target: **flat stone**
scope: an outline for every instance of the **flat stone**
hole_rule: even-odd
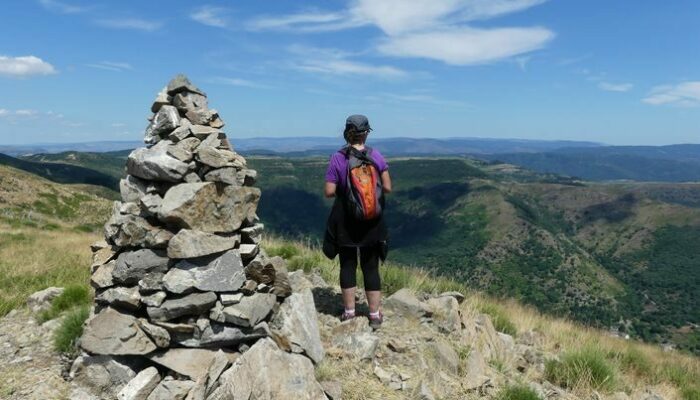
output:
[[[188,110],[185,115],[193,124],[200,125],[209,125],[212,120],[218,119],[218,112],[212,108],[211,110],[204,108],[197,108]]]
[[[195,325],[191,324],[181,323],[173,323],[162,321],[150,321],[155,325],[160,326],[166,329],[169,333],[174,334],[192,334],[196,329]]]
[[[157,272],[163,272],[167,271],[169,261],[164,252],[150,249],[142,249],[138,250],[125,252],[118,256],[113,273],[114,281],[125,284],[133,284],[145,277],[150,273]]]
[[[139,373],[118,393],[117,398],[120,400],[146,400],[150,394],[160,382],[160,376],[157,369],[154,367],[149,367]]]
[[[261,223],[256,223],[255,225],[248,227],[242,228],[240,232],[243,243],[248,243],[259,244],[261,238],[264,231],[264,225]]]
[[[141,214],[141,210],[138,203],[137,203],[126,202],[121,204],[119,211],[120,214],[129,215],[134,215],[138,216]]]
[[[114,259],[117,254],[119,249],[115,246],[110,245],[106,245],[106,246],[96,250],[93,250],[92,258],[91,271],[94,273],[96,269]]]
[[[141,293],[148,293],[159,292],[164,290],[163,282],[164,272],[151,272],[146,274],[138,281],[138,285]]]
[[[220,294],[220,300],[223,305],[230,305],[239,303],[242,299],[244,294],[240,293],[223,293],[225,294]]]
[[[219,117],[221,116],[218,116],[208,123],[212,127],[220,129],[224,127],[225,125],[224,121]]]
[[[141,302],[145,305],[149,307],[159,307],[163,302],[166,298],[166,292],[160,291],[155,293],[141,297]]]
[[[116,265],[116,261],[112,260],[105,264],[98,267],[93,273],[91,277],[91,285],[96,289],[103,289],[114,285],[113,276],[113,272]]]
[[[467,390],[474,390],[480,388],[485,385],[490,381],[486,373],[487,367],[484,358],[479,350],[475,348],[472,348],[464,366],[464,373],[462,379],[462,383]]]
[[[257,255],[259,250],[259,246],[255,244],[241,244],[239,248],[240,254],[241,254],[241,258],[245,261],[251,260]]]
[[[168,150],[172,143],[170,140],[162,140],[155,145],[149,148],[139,148],[135,150],[128,156],[127,163],[127,172],[132,175],[147,180],[173,182],[179,182],[189,170],[188,164],[173,157],[168,154]]]
[[[213,168],[221,168],[234,166],[234,159],[235,161],[234,153],[228,150],[218,149],[215,147],[200,145],[196,152],[196,159],[201,163],[209,166]]]
[[[120,180],[120,192],[122,201],[127,202],[138,202],[142,196],[146,194],[147,183],[139,178],[128,174],[125,178]]]
[[[219,255],[215,255],[183,260],[177,263],[163,278],[165,288],[172,293],[185,293],[194,290],[221,292],[232,292],[240,289],[245,280],[245,274],[240,256],[235,248]]]
[[[409,317],[418,318],[431,315],[431,311],[427,305],[418,300],[418,299],[413,291],[409,289],[403,288],[388,297],[385,303],[385,307],[392,310],[397,314]]]
[[[169,241],[168,248],[168,257],[176,259],[195,258],[222,252],[236,247],[240,241],[240,235],[231,235],[225,236],[199,231],[187,229],[182,229]]]
[[[135,310],[139,307],[141,298],[138,287],[115,287],[107,289],[100,293],[95,297],[95,301],[98,303]]]
[[[193,135],[199,139],[202,140],[211,135],[218,137],[222,134],[222,131],[219,129],[204,125],[191,125],[190,129]]]
[[[146,194],[141,198],[140,203],[141,208],[147,215],[152,216],[156,216],[158,213],[162,204],[162,197],[157,194]]]
[[[200,144],[201,146],[210,147],[220,148],[222,144],[221,137],[224,136],[222,132],[221,134],[217,135],[211,135],[207,136],[204,140],[202,140]]]
[[[244,295],[249,296],[255,293],[256,290],[258,286],[258,283],[253,280],[249,279],[244,282],[244,283],[240,290]]]
[[[206,94],[193,85],[186,76],[182,74],[178,74],[168,83],[167,88],[167,93],[172,96],[182,92],[189,92],[198,94],[206,97]]]
[[[170,96],[168,96],[167,91],[167,87],[164,87],[158,94],[151,107],[151,112],[156,113],[159,111],[162,106],[167,105],[170,103]]]
[[[230,185],[234,185],[241,186],[243,182],[239,180],[238,169],[233,167],[225,167],[223,168],[215,169],[205,174],[204,179],[205,181],[214,182],[221,182]]]
[[[362,360],[371,360],[373,359],[379,344],[379,338],[373,334],[368,321],[366,318],[355,318],[343,322],[332,329],[332,338],[331,342],[333,346],[349,354],[355,358]]]
[[[212,181],[202,183],[185,183],[172,187],[165,195],[159,216],[162,221],[176,225],[181,228],[191,229],[214,233],[219,232],[233,232],[240,228],[244,221],[253,219],[260,196],[260,190],[256,188],[226,186],[220,190]]]
[[[168,155],[176,159],[185,163],[189,163],[193,159],[194,155],[193,153],[182,146],[174,145],[168,146],[167,153]],[[183,142],[178,142],[181,143]]]
[[[242,185],[247,186],[252,186],[256,183],[257,177],[257,172],[256,170],[248,169],[238,170],[238,178]]]
[[[464,303],[462,302],[466,299],[465,295],[459,292],[455,291],[450,291],[448,292],[444,292],[439,295],[439,297],[445,297],[447,296],[455,298],[459,304]]]
[[[442,296],[440,297],[428,299],[427,306],[432,310],[433,318],[438,326],[442,331],[447,333],[458,332],[461,330],[461,319],[459,311],[459,305],[457,299],[452,296]]]
[[[51,308],[51,304],[54,299],[59,296],[64,292],[64,288],[54,287],[51,287],[35,292],[27,298],[27,304],[30,309],[35,313],[43,311]]]
[[[283,338],[282,342],[285,344],[282,348],[295,353],[304,353],[316,364],[320,363],[324,357],[325,353],[320,336],[319,325],[313,295],[310,288],[298,293],[293,293],[282,303],[271,324],[271,329],[277,338]]]
[[[164,228],[153,226],[145,219],[136,215],[122,215],[117,213],[112,215],[110,219],[105,225],[105,236],[111,240],[114,244],[120,247],[153,247],[157,248],[164,247],[173,235],[173,233]]]
[[[192,172],[190,173],[189,173],[183,178],[184,182],[189,183],[197,183],[202,182],[201,178],[196,173]]]
[[[332,381],[327,380],[319,382],[328,398],[331,400],[342,400],[342,383],[336,380]]]
[[[176,94],[172,99],[172,103],[180,112],[186,113],[191,110],[195,110],[202,109],[206,110],[208,107],[208,101],[206,97],[198,93],[184,91]]]
[[[148,356],[150,360],[160,365],[189,378],[195,380],[207,373],[208,368],[211,364],[217,351],[206,349],[196,349],[172,348],[170,349],[156,352]]]
[[[191,138],[193,134],[191,130],[192,125],[190,121],[186,119],[181,119],[180,124],[177,128],[172,131],[168,136],[169,140],[175,143]]]
[[[430,353],[440,369],[444,370],[449,373],[456,375],[459,370],[459,357],[454,349],[449,345],[441,341],[430,342],[427,348],[429,353]]]
[[[252,295],[245,297],[237,304],[225,307],[222,311],[226,322],[245,327],[250,327],[254,326],[264,319],[271,311],[276,302],[276,295],[265,293],[256,293]]]
[[[186,315],[198,315],[207,311],[215,304],[217,297],[215,293],[208,292],[206,293],[193,293],[179,298],[169,299],[165,300],[160,307],[148,307],[147,311],[150,318],[159,321],[168,321]]]
[[[73,382],[83,387],[89,388],[91,392],[100,394],[102,398],[115,398],[118,392],[130,381],[137,375],[133,368],[118,357],[114,357],[106,355],[99,355],[93,356],[84,354],[76,358],[71,367],[69,375]]]
[[[170,105],[163,105],[154,116],[148,127],[146,129],[144,141],[148,144],[154,144],[159,142],[162,137],[167,135],[180,125],[180,120],[179,114],[176,108]]]
[[[166,376],[152,392],[146,400],[185,400],[189,392],[194,385],[194,382],[190,380],[176,380],[172,377]]]
[[[147,354],[155,350],[156,346],[141,329],[138,325],[136,318],[126,314],[121,313],[113,309],[108,307],[92,318],[88,322],[80,342],[81,347],[92,354],[115,355],[142,355]]]
[[[143,318],[141,318],[138,320],[140,328],[151,338],[158,348],[168,348],[170,344],[171,339],[168,330],[160,326],[152,324],[147,320]]]
[[[268,328],[264,325],[259,325],[253,328],[237,327],[210,321],[205,318],[202,325],[190,335],[176,334],[173,339],[179,346],[194,348],[227,348],[234,347],[242,343],[249,343],[268,336]]]

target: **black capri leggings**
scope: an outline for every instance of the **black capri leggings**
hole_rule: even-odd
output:
[[[370,247],[359,247],[360,263],[363,274],[365,290],[372,291],[377,291],[381,290],[381,284],[379,272],[379,246],[374,246]],[[356,287],[356,271],[358,259],[358,248],[354,247],[341,247],[339,252],[340,266],[340,286],[344,289]]]

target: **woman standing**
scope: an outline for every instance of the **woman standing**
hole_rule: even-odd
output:
[[[324,244],[324,253],[332,260],[338,253],[340,261],[340,282],[344,307],[341,320],[347,320],[355,317],[356,270],[359,258],[364,280],[365,291],[370,311],[369,318],[371,328],[376,329],[383,323],[383,316],[380,310],[381,294],[381,282],[378,268],[380,257],[383,261],[386,256],[388,235],[383,216],[384,194],[391,192],[392,186],[387,163],[379,151],[366,146],[367,137],[371,129],[367,118],[362,115],[353,115],[347,118],[344,134],[346,145],[331,156],[325,179],[325,196],[329,198],[336,197],[328,220]]]

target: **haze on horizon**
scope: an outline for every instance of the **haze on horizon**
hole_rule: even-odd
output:
[[[174,74],[182,72],[209,94],[211,105],[225,116],[230,137],[339,136],[345,116],[357,112],[368,115],[378,137],[466,137],[593,141],[609,144],[650,145],[699,142],[700,100],[700,32],[700,2],[685,0],[668,3],[624,1],[615,2],[574,0],[348,0],[293,2],[215,1],[197,5],[182,0],[161,4],[130,1],[117,3],[69,0],[8,1],[3,7],[1,35],[6,39],[0,45],[0,84],[5,92],[0,104],[0,144],[13,144],[141,140],[152,99]]]

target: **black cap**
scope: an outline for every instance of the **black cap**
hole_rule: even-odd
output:
[[[368,131],[372,130],[369,124],[367,117],[363,115],[356,114],[349,116],[346,120],[346,127],[350,126],[354,127],[357,132],[361,132]]]

